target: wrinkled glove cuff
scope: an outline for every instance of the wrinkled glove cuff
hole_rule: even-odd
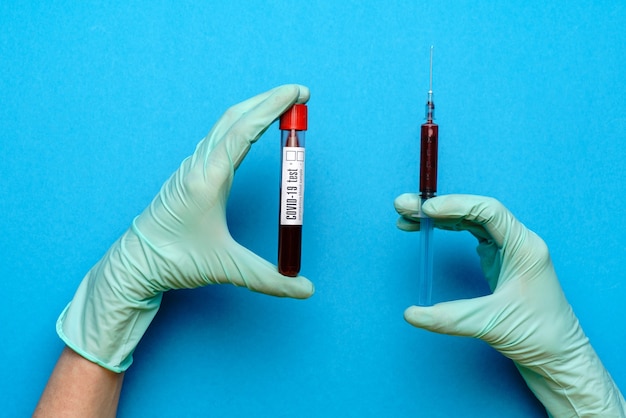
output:
[[[79,286],[72,300],[59,316],[56,327],[59,337],[72,349],[85,358],[109,370],[119,373],[125,371],[132,362],[132,354],[158,310],[162,299],[162,292],[147,289],[145,278],[136,264],[124,253],[125,242],[137,243],[137,237],[127,232],[88,273]]]

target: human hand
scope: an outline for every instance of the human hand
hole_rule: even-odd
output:
[[[126,370],[132,361],[132,353],[157,311],[164,291],[228,283],[270,295],[307,299],[314,291],[312,283],[302,276],[288,278],[279,274],[275,266],[238,244],[230,235],[226,221],[226,205],[235,171],[252,145],[280,115],[295,103],[305,103],[309,97],[309,88],[297,85],[285,85],[256,96],[230,108],[165,184],[151,203],[84,278],[71,302],[57,321],[57,332],[69,347],[91,361],[116,372]]]
[[[405,319],[414,326],[443,334],[480,338],[514,361],[530,388],[553,416],[626,416],[626,402],[590,344],[561,288],[545,242],[521,223],[496,199],[467,195],[450,195],[428,199],[423,206],[423,211],[433,219],[436,227],[447,230],[467,230],[479,240],[477,250],[485,277],[493,293],[484,297],[440,303],[430,307],[411,306],[405,312]],[[409,231],[419,230],[419,196],[405,193],[396,199],[395,206],[400,216],[398,228]]]

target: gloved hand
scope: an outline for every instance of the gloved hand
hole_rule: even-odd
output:
[[[57,332],[69,347],[87,359],[115,372],[125,371],[132,362],[132,353],[159,308],[163,292],[172,289],[194,288],[211,284],[232,284],[270,295],[303,298],[311,296],[314,290],[311,282],[303,277],[288,278],[278,274],[276,267],[235,242],[228,231],[225,209],[235,171],[252,145],[282,113],[295,103],[305,103],[309,97],[309,88],[297,85],[284,85],[252,98],[230,108],[198,145],[193,155],[183,161],[180,167],[164,185],[150,205],[132,222],[132,226],[115,242],[105,255],[86,275],[71,302],[61,314],[57,323]]]
[[[592,347],[561,288],[551,261],[547,246],[541,238],[523,225],[496,199],[467,195],[449,195],[429,199],[423,206],[423,211],[434,220],[436,227],[447,230],[468,230],[478,239],[478,252],[483,272],[493,293],[484,297],[440,303],[430,307],[409,307],[405,312],[405,319],[414,326],[439,333],[480,338],[513,361],[530,388],[553,417],[601,416],[606,417],[626,417],[626,404],[619,390]],[[395,199],[395,208],[401,216],[397,227],[408,231],[419,230],[419,197],[414,194],[404,194]]]

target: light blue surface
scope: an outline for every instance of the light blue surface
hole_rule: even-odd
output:
[[[83,277],[229,106],[280,84],[296,82],[310,87],[306,204],[302,273],[315,282],[317,293],[308,301],[275,299],[228,286],[166,293],[162,308],[136,352],[123,389],[119,416],[211,416],[318,417],[327,416],[532,417],[545,415],[511,363],[479,341],[431,334],[405,324],[401,312],[416,301],[418,236],[395,229],[394,196],[418,189],[419,129],[428,87],[429,46],[435,44],[434,89],[440,135],[439,193],[474,193],[497,197],[548,243],[563,286],[597,352],[621,388],[626,388],[626,365],[623,361],[626,272],[624,212],[626,208],[626,47],[623,41],[626,7],[606,1],[574,6],[555,1],[473,2],[399,1],[377,6],[354,1],[232,1],[224,2],[66,2],[0,3],[0,137],[2,148],[0,203],[0,273],[3,285],[0,399],[5,416],[27,416],[33,409],[63,345],[54,332],[55,320]],[[228,212],[232,233],[243,244],[275,263],[280,131],[274,125],[254,147],[237,174]],[[477,295],[485,292],[471,236],[436,231],[434,300]]]

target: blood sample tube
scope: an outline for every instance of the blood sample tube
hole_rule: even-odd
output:
[[[301,265],[301,249],[303,214],[305,163],[305,132],[307,128],[307,106],[303,104],[295,104],[282,115],[280,119],[281,140],[282,150],[279,214],[278,257],[278,270],[282,275],[294,277],[298,275]]]

